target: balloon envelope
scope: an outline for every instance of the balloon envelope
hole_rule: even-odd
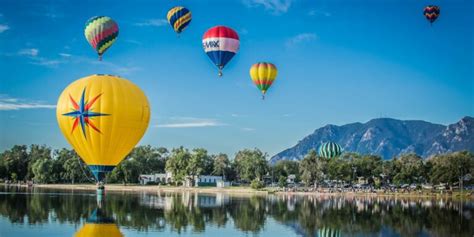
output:
[[[262,93],[264,95],[270,87],[276,78],[278,72],[276,67],[274,64],[265,62],[261,62],[254,64],[250,69],[250,76],[253,82]]]
[[[323,227],[318,230],[318,237],[340,237],[341,235],[341,231],[336,229],[334,229]]]
[[[424,15],[429,22],[432,23],[439,17],[440,13],[440,8],[437,6],[431,5],[429,5],[424,8]]]
[[[174,7],[168,11],[167,18],[168,21],[171,26],[175,32],[179,34],[180,33],[188,26],[192,19],[191,10],[190,12],[187,8],[180,6],[176,6],[178,7]]]
[[[219,69],[220,72],[225,66],[233,57],[237,53],[239,49],[240,43],[238,34],[232,29],[228,27],[224,26],[216,26],[211,28],[204,34],[202,39],[203,47],[205,52],[211,60]],[[221,71],[219,74],[221,75]]]
[[[318,152],[319,156],[326,158],[332,158],[337,157],[342,154],[342,149],[337,143],[331,142],[325,142],[319,147]]]
[[[147,98],[141,89],[131,82],[119,77],[108,75],[93,75],[75,81],[65,88],[58,100],[56,115],[60,129],[65,137],[79,155],[89,167],[98,181],[102,181],[106,173],[112,171],[114,167],[118,165],[138,142],[144,134],[149,122],[150,110]]]
[[[119,31],[117,23],[109,17],[105,16],[97,16],[89,19],[86,23],[84,33],[86,38],[89,43],[96,51],[99,56],[99,60],[101,60],[102,56],[105,52],[116,40],[118,36]]]

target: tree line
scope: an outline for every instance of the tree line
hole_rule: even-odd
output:
[[[163,147],[157,148],[148,145],[136,147],[107,177],[107,183],[139,183],[139,174],[147,174],[171,172],[176,185],[184,183],[187,177],[193,178],[199,175],[210,175],[223,176],[225,180],[252,185],[257,188],[263,186],[265,182],[277,182],[282,186],[286,185],[287,177],[292,174],[296,176],[296,182],[302,181],[306,186],[322,184],[326,179],[346,183],[353,183],[360,177],[377,186],[383,184],[400,184],[445,183],[451,186],[463,181],[467,184],[472,182],[472,178],[474,174],[474,154],[467,151],[456,152],[438,155],[425,159],[415,154],[405,154],[389,160],[383,160],[380,156],[372,155],[363,155],[355,153],[344,153],[339,158],[328,159],[321,157],[312,149],[301,161],[294,161],[284,160],[272,165],[268,162],[268,154],[258,149],[245,149],[238,151],[231,160],[226,153],[209,154],[207,150],[202,148],[190,149],[180,147],[169,150]],[[16,145],[0,154],[0,180],[25,181],[32,180],[39,183],[79,183],[92,182],[92,175],[86,165],[73,150],[63,148],[54,150],[44,145]]]

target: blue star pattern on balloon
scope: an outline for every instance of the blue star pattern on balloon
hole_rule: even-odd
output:
[[[102,132],[93,124],[91,120],[93,117],[104,116],[109,116],[110,114],[95,112],[91,111],[93,104],[99,99],[102,94],[97,95],[93,99],[89,101],[85,101],[85,96],[86,88],[84,88],[79,103],[74,100],[70,94],[69,97],[73,107],[73,111],[71,112],[62,114],[62,115],[71,117],[75,118],[71,132],[71,134],[80,123],[82,131],[82,133],[87,140],[86,131],[86,126],[100,133]]]

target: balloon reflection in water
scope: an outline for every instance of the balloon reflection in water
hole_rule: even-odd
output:
[[[123,237],[123,235],[120,231],[114,219],[108,215],[105,211],[102,192],[97,194],[97,200],[98,208],[95,209],[86,221],[85,225],[78,231],[76,232],[75,237]]]

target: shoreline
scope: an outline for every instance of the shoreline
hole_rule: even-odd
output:
[[[108,184],[110,185],[106,185],[106,190],[112,192],[133,192],[137,193],[142,192],[179,192],[188,191],[200,193],[208,193],[212,194],[217,193],[222,193],[248,196],[257,195],[264,195],[273,194],[281,196],[295,195],[296,196],[320,196],[324,197],[331,196],[360,197],[375,197],[426,198],[442,198],[465,199],[474,200],[474,193],[471,191],[465,191],[462,196],[459,192],[454,192],[450,195],[447,191],[443,194],[439,193],[421,192],[423,193],[414,192],[404,193],[362,192],[312,192],[290,191],[279,191],[273,188],[268,188],[261,190],[255,190],[248,187],[228,187],[224,188],[208,187],[178,187],[174,186],[136,185]],[[27,185],[4,185],[6,186],[27,188],[71,190],[75,190],[92,191],[97,189],[97,186],[93,184],[36,184],[32,187],[28,187]]]

